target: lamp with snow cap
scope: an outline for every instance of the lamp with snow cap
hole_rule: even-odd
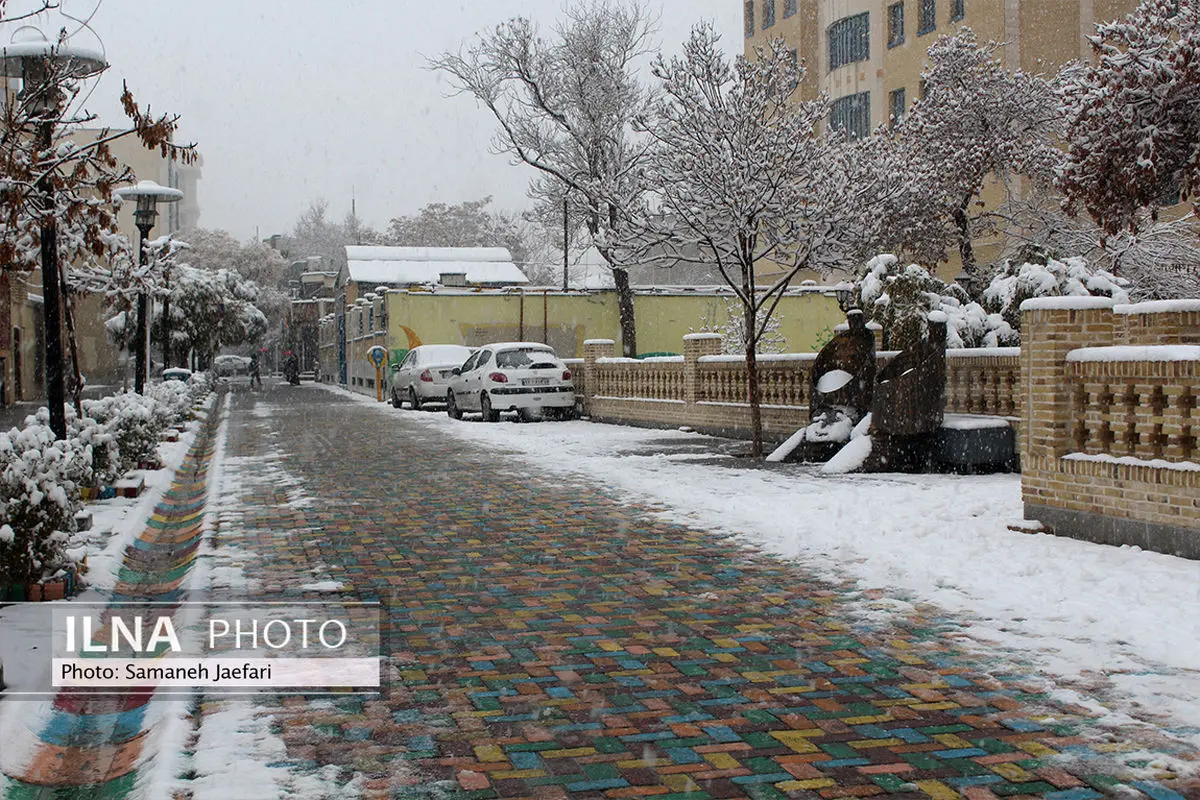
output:
[[[135,223],[139,232],[139,263],[144,269],[148,263],[148,254],[146,250],[146,242],[157,218],[157,203],[162,202],[177,202],[183,197],[183,192],[177,189],[162,186],[153,181],[145,180],[133,186],[117,189],[115,193],[124,200],[136,200],[137,205],[134,213]],[[138,294],[136,351],[135,360],[135,391],[142,393],[146,382],[149,316],[148,294],[143,290]],[[164,334],[164,366],[170,366],[170,304],[168,295],[163,308]],[[169,275],[167,275],[167,287],[169,291]]]

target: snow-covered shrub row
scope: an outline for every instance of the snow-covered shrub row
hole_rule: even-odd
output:
[[[1058,296],[1104,296],[1113,298],[1116,303],[1129,303],[1129,281],[1115,276],[1105,270],[1089,267],[1083,258],[1073,257],[1061,261],[1051,258],[1045,264],[1025,263],[1018,266],[1006,263],[993,278],[983,293],[983,303],[989,309],[1001,314],[1014,329],[1020,329],[1020,306],[1023,301],[1035,297]]]
[[[161,435],[169,423],[167,415],[158,411],[159,403],[152,398],[132,392],[124,392],[95,400],[83,401],[84,414],[105,426],[115,439],[119,453],[119,473],[123,473],[144,463],[156,465],[158,461],[157,448]]]
[[[179,380],[166,380],[151,387],[147,395],[154,400],[154,412],[160,419],[164,427],[182,422],[189,418],[194,400],[188,384]]]
[[[73,439],[55,441],[53,431],[35,417],[30,417],[23,428],[0,434],[0,521],[0,585],[31,583],[64,566],[64,549],[75,526],[74,515],[80,510],[79,489],[92,480],[92,446]]]
[[[928,314],[937,310],[947,316],[947,347],[955,348],[1019,346],[1020,303],[1032,297],[1089,295],[1112,297],[1119,303],[1128,301],[1127,282],[1103,270],[1090,268],[1082,258],[1048,259],[1046,263],[1005,264],[996,272],[979,298],[973,298],[958,284],[947,284],[926,268],[916,264],[901,266],[896,256],[885,254],[874,257],[866,266],[864,275],[855,283],[858,304],[872,320],[883,326],[884,349],[906,349],[926,335]]]

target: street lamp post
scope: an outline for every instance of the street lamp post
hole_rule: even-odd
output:
[[[28,104],[29,111],[38,117],[38,149],[40,153],[48,152],[53,144],[54,131],[64,96],[56,81],[87,78],[108,67],[100,54],[63,42],[50,42],[36,29],[24,28],[17,33],[32,33],[36,38],[15,42],[0,48],[0,76],[22,79],[22,89],[16,100]],[[46,169],[37,180],[36,191],[40,207],[40,252],[43,290],[44,370],[50,426],[57,438],[66,439],[65,396],[63,372],[62,323],[56,217],[56,202],[51,171]]]
[[[137,204],[134,215],[139,234],[139,264],[144,268],[148,265],[147,240],[157,217],[157,203],[162,202],[176,202],[184,196],[180,190],[162,186],[153,181],[147,180],[115,191],[123,199],[135,199]],[[135,363],[135,391],[140,394],[144,391],[147,375],[149,336],[149,296],[144,290],[138,294],[137,313],[137,329]],[[164,303],[164,348],[168,362],[170,345],[169,298]]]

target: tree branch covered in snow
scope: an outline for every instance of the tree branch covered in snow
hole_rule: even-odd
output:
[[[1098,26],[1097,35],[1090,40],[1097,63],[1070,70],[1061,90],[1070,132],[1068,155],[1058,178],[1073,208],[1084,208],[1109,235],[1125,229],[1136,230],[1140,210],[1172,205],[1180,198],[1195,197],[1200,186],[1200,3],[1195,0],[1145,0],[1126,18]]]
[[[910,254],[928,265],[945,260],[950,247],[957,247],[966,274],[980,281],[972,242],[980,233],[977,215],[982,207],[981,194],[993,179],[1009,190],[1012,176],[1025,176],[1042,185],[1049,182],[1062,155],[1053,144],[1061,133],[1061,115],[1053,86],[1043,79],[1023,72],[1007,72],[996,57],[996,44],[979,45],[970,28],[962,28],[954,36],[943,36],[929,49],[924,94],[892,131],[879,131],[869,153],[882,173],[899,175],[905,190],[894,194],[875,208],[879,223],[876,247]]]
[[[535,24],[523,17],[512,18],[458,53],[444,53],[430,62],[431,67],[446,74],[457,91],[471,95],[491,112],[500,125],[494,143],[496,151],[509,154],[543,175],[530,189],[536,197],[552,196],[566,186],[571,203],[577,204],[591,242],[612,270],[619,297],[624,354],[636,355],[632,294],[626,270],[638,242],[638,229],[633,223],[644,204],[646,141],[633,133],[632,122],[648,108],[651,97],[636,77],[636,63],[650,54],[655,21],[636,3],[625,5],[615,0],[586,0],[567,7],[564,20],[555,27],[553,40],[542,39]]]
[[[826,97],[810,101],[794,101],[791,95],[801,76],[782,40],[757,50],[753,58],[727,59],[711,24],[695,26],[680,57],[656,59],[651,71],[662,83],[663,97],[638,125],[655,141],[650,174],[661,212],[648,220],[648,227],[659,232],[658,260],[714,265],[739,300],[744,321],[750,404],[756,454],[761,448],[761,423],[755,353],[780,297],[802,268],[823,272],[850,263],[854,227],[849,149],[840,136],[817,134],[816,127],[829,111]],[[775,264],[776,274],[759,286],[761,265]]]

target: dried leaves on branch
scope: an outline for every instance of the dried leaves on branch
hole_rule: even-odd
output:
[[[1140,210],[1172,205],[1182,199],[1195,198],[1200,187],[1200,3],[1195,0],[1145,0],[1130,17],[1100,26],[1091,41],[1097,64],[1076,69],[1062,89],[1069,130],[1069,153],[1061,171],[1061,187],[1074,207],[1085,209],[1109,235],[1138,228]]]

